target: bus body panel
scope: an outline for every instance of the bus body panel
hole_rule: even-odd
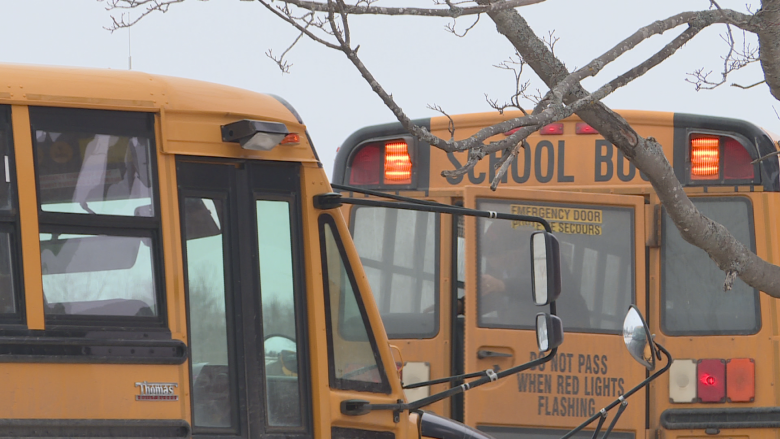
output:
[[[373,403],[392,404],[403,398],[392,352],[340,211],[314,209],[313,196],[332,191],[300,118],[288,104],[272,96],[196,81],[121,71],[2,65],[0,102],[5,168],[3,174],[15,207],[3,210],[0,225],[14,269],[12,304],[3,302],[0,329],[3,386],[0,428],[6,436],[180,436],[218,434],[240,437],[268,434],[299,438],[350,438],[372,434],[378,439],[419,437],[415,417],[403,413],[396,422],[391,411],[376,411],[364,416],[343,415],[338,407],[344,399],[366,399]],[[270,205],[279,200],[289,203],[292,254],[300,277],[289,280],[295,284],[296,318],[300,323],[291,368],[280,367],[285,376],[264,381],[272,375],[268,352],[263,353],[262,279],[251,278],[263,270],[259,225],[259,201]],[[85,294],[81,302],[55,290],[58,275],[92,272],[96,291],[113,293],[100,287],[108,272],[126,263],[89,239],[104,237],[141,237],[140,249],[150,254],[155,307],[136,314],[100,315],[82,318],[78,307],[106,298]],[[328,337],[340,322],[327,323],[323,298],[326,291],[323,248],[349,269],[349,277],[331,278],[331,282],[352,282],[344,289],[361,308],[365,334],[373,340],[370,362],[376,362],[385,390],[337,389],[328,373],[333,360]],[[194,334],[196,300],[192,298],[189,260],[199,256],[186,250],[198,239],[222,236],[224,292],[222,314],[230,365],[193,361],[193,347],[205,333]],[[221,139],[220,126],[243,119],[279,122],[301,137],[297,144],[278,145],[270,151],[250,151]],[[296,381],[301,419],[291,426],[274,424],[268,386]],[[210,413],[198,410],[206,368],[211,367],[215,384],[235,395],[213,406],[212,414],[231,408],[230,426],[203,423]],[[99,211],[105,201],[124,196],[135,203],[145,196],[120,194],[123,177],[146,187],[148,203],[117,214]],[[253,170],[277,166],[296,168],[299,176],[252,186]],[[196,224],[188,212],[190,200],[203,200],[211,215],[200,216],[218,225]],[[232,178],[219,182],[185,174],[193,169],[190,163]],[[144,136],[129,133],[124,120],[143,121]],[[334,235],[326,245],[321,229],[325,215]],[[80,195],[79,191],[105,179],[105,188]],[[102,257],[88,257],[79,248],[105,252]],[[4,302],[8,296],[8,273],[2,273]],[[57,262],[59,256],[72,258],[72,262]],[[89,164],[99,171],[80,171]],[[234,212],[251,212],[241,219]],[[231,206],[229,213],[215,206]],[[53,114],[68,116],[57,121]]]
[[[578,117],[562,119],[563,135],[531,135],[494,193],[482,188],[486,197],[508,197],[515,190],[545,191],[547,207],[564,198],[573,202],[597,194],[627,195],[636,200],[635,246],[638,257],[635,266],[636,304],[647,317],[650,329],[675,358],[693,363],[693,377],[673,371],[649,385],[646,403],[635,396],[617,427],[623,432],[651,438],[682,438],[724,435],[758,439],[776,434],[779,394],[775,378],[780,370],[777,300],[747,288],[738,279],[732,292],[722,292],[725,274],[716,268],[703,252],[682,241],[650,185],[628,160],[598,134],[576,134]],[[756,164],[750,162],[778,150],[768,133],[746,121],[697,115],[635,111],[618,111],[641,136],[657,139],[685,191],[697,207],[730,230],[762,259],[776,265],[780,259],[780,194],[780,161],[773,155]],[[360,129],[340,147],[334,167],[333,182],[424,199],[445,195],[451,197],[451,203],[479,207],[478,197],[467,197],[473,186],[487,187],[493,180],[500,153],[485,158],[461,176],[444,178],[441,171],[453,170],[465,163],[465,153],[448,154],[412,139],[397,123]],[[532,336],[510,334],[518,331],[505,328],[481,328],[468,318],[478,312],[476,270],[483,270],[477,221],[468,219],[464,223],[469,245],[453,258],[466,258],[467,288],[472,294],[466,310],[467,328],[496,333],[499,337],[466,336],[466,373],[496,366],[502,369],[527,358],[536,346]],[[509,396],[498,396],[510,387],[503,383],[485,386],[486,397],[466,394],[466,423],[471,426],[487,425],[484,430],[500,439],[519,438],[529,435],[557,437],[576,421],[548,416],[529,400],[518,409]],[[696,387],[696,372],[701,360],[719,362],[727,369],[731,363],[754,364],[754,387],[739,387],[746,394],[755,393],[752,400],[731,401],[728,393],[718,402],[673,401],[674,382]],[[382,176],[365,184],[358,173],[357,157],[363,146],[406,141],[412,165],[412,185],[393,184]],[[721,157],[717,176],[697,177],[692,173],[693,138],[718,138]],[[455,141],[472,135],[480,129],[520,114],[477,113],[453,116]],[[561,354],[570,349],[597,351],[603,334],[589,334],[567,331]],[[446,139],[451,137],[448,117],[436,117],[421,121],[434,134]],[[622,370],[634,370],[634,363],[626,358],[608,364]],[[523,345],[525,358],[517,359],[517,349],[505,347],[506,338]],[[475,350],[512,354],[476,359]],[[534,432],[517,430],[518,424],[538,425]],[[463,233],[452,236],[451,250],[457,252],[455,242],[463,239]],[[352,216],[350,225],[357,234],[362,226]],[[458,282],[457,269],[441,266]],[[456,403],[449,416],[459,417]],[[487,140],[503,140],[503,134]],[[554,394],[557,381],[550,382]],[[451,313],[454,307],[439,312]],[[348,192],[345,196],[363,196]]]

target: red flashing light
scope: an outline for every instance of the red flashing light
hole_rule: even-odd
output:
[[[554,123],[545,126],[540,129],[539,132],[540,135],[559,135],[563,134],[564,130],[564,123]]]
[[[719,137],[702,137],[691,138],[690,148],[691,176],[692,180],[715,180],[719,178],[720,150],[720,141]]]
[[[724,158],[723,163],[724,179],[729,180],[742,180],[747,179],[752,180],[754,177],[754,165],[751,163],[752,159],[747,149],[737,140],[729,137],[724,137]]]
[[[697,367],[697,393],[699,401],[712,403],[725,402],[726,392],[726,365],[724,360],[718,359],[705,359],[699,361]]]
[[[384,171],[385,183],[390,184],[411,184],[412,165],[408,150],[408,145],[405,141],[396,140],[385,143],[385,152]]]
[[[598,131],[586,123],[582,122],[578,122],[575,126],[575,133],[578,134],[598,134]]]
[[[360,149],[355,155],[352,161],[350,175],[350,184],[355,185],[376,185],[381,183],[382,169],[381,147],[377,144],[369,144]]]

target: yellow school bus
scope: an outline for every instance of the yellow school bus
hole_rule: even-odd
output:
[[[457,430],[458,424],[414,413],[406,405],[394,357],[341,210],[318,206],[313,200],[332,191],[299,114],[281,98],[207,83],[125,71],[4,65],[0,69],[0,376],[0,437],[268,437],[340,439],[419,439],[428,419]]]
[[[355,198],[391,194],[497,212],[534,215],[546,218],[560,241],[562,292],[556,306],[567,338],[553,361],[510,380],[467,392],[462,398],[433,404],[430,409],[501,439],[555,438],[595,413],[646,375],[622,348],[619,321],[627,304],[635,304],[648,318],[650,331],[676,358],[669,373],[650,384],[644,397],[634,397],[615,427],[614,437],[625,439],[731,437],[774,438],[780,425],[780,368],[777,301],[737,280],[732,291],[723,292],[724,276],[704,252],[683,241],[647,180],[617,149],[575,116],[544,127],[529,137],[496,191],[489,190],[501,152],[492,154],[463,175],[446,178],[440,174],[467,163],[466,153],[445,153],[407,135],[397,123],[363,128],[351,135],[338,150],[332,178],[334,187]],[[405,385],[488,368],[502,370],[536,357],[524,267],[526,237],[539,226],[521,221],[503,224],[493,220],[352,205],[345,213],[389,338],[403,352]],[[754,162],[778,149],[772,135],[746,121],[675,113],[620,111],[641,136],[657,138],[690,198],[701,212],[720,223],[767,262],[780,263],[780,169],[777,156]],[[518,114],[484,113],[453,116],[456,141]],[[450,121],[445,116],[415,121],[439,137],[450,138]],[[440,387],[408,388],[409,399],[423,398]],[[511,132],[487,140],[501,140]]]

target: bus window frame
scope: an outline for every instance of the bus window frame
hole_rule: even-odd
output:
[[[171,339],[171,334],[168,325],[168,309],[165,276],[165,264],[162,237],[162,225],[160,201],[159,170],[157,160],[157,129],[160,123],[159,114],[147,111],[112,110],[60,107],[29,106],[33,154],[37,152],[36,132],[42,123],[48,132],[54,129],[100,133],[95,127],[114,129],[111,135],[119,133],[132,135],[145,134],[149,142],[148,150],[152,216],[137,216],[57,212],[44,210],[41,198],[40,181],[40,168],[37,158],[34,162],[39,228],[41,233],[72,233],[92,235],[103,234],[118,236],[141,236],[151,238],[152,279],[154,283],[157,316],[151,317],[98,315],[100,316],[74,315],[54,316],[50,314],[43,315],[47,332],[69,331],[74,328],[82,328],[87,334],[93,331],[114,331],[119,327],[127,327],[143,331],[163,332],[162,338]],[[123,116],[133,118],[128,122],[122,122]],[[137,338],[129,333],[122,338]],[[63,112],[55,118],[52,113]]]
[[[303,372],[297,374],[299,411],[301,425],[291,426],[270,425],[267,378],[265,366],[262,373],[262,384],[264,393],[265,423],[264,428],[267,433],[285,433],[292,439],[299,437],[303,439],[310,437],[313,431],[311,399],[312,393],[309,375],[311,366],[309,354],[310,339],[308,333],[306,294],[306,272],[304,264],[303,213],[301,206],[300,187],[294,193],[284,194],[270,190],[251,190],[253,218],[253,250],[257,256],[257,262],[253,268],[253,280],[256,284],[256,288],[261,320],[263,311],[260,265],[261,264],[257,223],[257,201],[268,201],[285,202],[288,208],[289,220],[291,267],[293,274],[293,311],[295,316],[296,346],[296,355],[298,370]],[[262,337],[263,349],[258,352],[263,359],[262,364],[265,365],[265,345],[266,335],[262,323],[257,330]]]
[[[5,328],[10,328],[26,329],[26,311],[23,266],[22,246],[20,233],[21,227],[21,222],[19,210],[18,187],[18,179],[16,174],[15,147],[11,105],[0,105],[0,125],[4,129],[3,134],[7,143],[7,153],[8,160],[7,175],[3,172],[11,186],[10,202],[12,207],[7,211],[0,210],[0,233],[8,233],[9,249],[9,255],[11,259],[10,273],[13,284],[13,298],[15,306],[15,313],[0,314],[0,324]]]
[[[392,390],[377,343],[374,330],[369,320],[363,300],[362,291],[358,286],[349,258],[347,254],[336,222],[330,214],[322,213],[318,219],[318,231],[320,243],[320,252],[324,298],[328,348],[328,369],[330,387],[335,389],[360,391],[384,394],[391,394]],[[327,252],[325,230],[327,224],[330,228],[343,265],[354,294],[373,355],[381,382],[377,383],[337,378],[335,374],[335,366],[332,313],[332,304],[330,300],[331,291],[329,286]],[[339,315],[342,311],[340,303]]]
[[[246,393],[246,384],[239,378],[240,374],[245,373],[238,363],[243,363],[244,357],[238,355],[238,349],[241,315],[235,312],[237,305],[233,294],[225,294],[225,319],[227,352],[229,363],[229,383],[230,393],[232,397],[230,401],[232,413],[231,421],[234,425],[230,427],[212,427],[196,426],[195,421],[195,393],[191,388],[189,397],[190,403],[191,429],[193,434],[220,434],[231,433],[235,436],[241,436],[241,426],[245,423],[240,408],[244,403],[241,399],[241,395]],[[229,212],[225,212],[228,205],[229,194],[213,190],[193,189],[178,189],[178,203],[189,198],[217,200],[223,203],[223,213],[220,219],[221,223],[223,259],[226,268],[231,267],[233,255],[230,251],[231,234],[233,227]],[[189,346],[193,339],[191,324],[189,320],[191,315],[189,271],[187,252],[186,225],[187,216],[183,208],[179,216],[181,232],[182,272],[184,297],[186,314],[188,321],[186,328],[188,344],[187,357],[189,364],[193,364],[192,350]],[[226,293],[232,289],[234,275],[231,270],[225,270],[223,281]],[[194,382],[191,366],[186,368],[190,385],[194,388]],[[224,230],[229,229],[226,237]]]
[[[752,330],[748,330],[724,332],[702,331],[677,331],[668,329],[666,323],[665,301],[666,297],[665,280],[666,276],[667,264],[661,262],[660,270],[661,276],[658,287],[660,291],[659,298],[659,320],[662,332],[667,335],[672,336],[751,336],[760,333],[763,328],[763,321],[761,311],[761,294],[757,289],[753,288],[754,300],[755,305],[756,327]],[[754,253],[756,253],[755,217],[753,208],[754,204],[752,199],[746,196],[737,194],[733,195],[721,194],[714,196],[708,196],[690,197],[693,198],[715,200],[721,199],[730,200],[740,200],[748,205],[747,214],[748,227],[751,240],[749,248]],[[660,229],[661,238],[660,255],[662,262],[665,249],[665,241],[663,231],[669,226],[668,222],[671,220],[666,212],[666,207],[662,208]]]
[[[398,336],[390,334],[385,327],[387,333],[388,339],[392,340],[405,339],[434,339],[441,333],[441,298],[440,283],[441,269],[440,265],[441,251],[441,228],[442,214],[435,212],[430,212],[434,217],[434,270],[434,302],[432,306],[434,307],[434,328],[431,333],[419,334],[403,334],[403,336]],[[380,207],[368,206],[362,206],[356,205],[350,207],[350,212],[349,231],[354,241],[356,219],[357,211],[361,208],[372,208],[376,209]],[[361,256],[361,263],[365,267],[375,268],[364,263]],[[381,207],[384,209],[392,209],[388,207]],[[378,307],[382,316],[381,307]],[[389,291],[384,294],[391,294]],[[392,278],[390,282],[392,285]]]

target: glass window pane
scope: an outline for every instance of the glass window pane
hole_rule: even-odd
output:
[[[389,338],[433,338],[438,332],[438,295],[435,287],[438,283],[437,236],[437,215],[429,212],[417,212],[388,208],[355,206],[352,228],[356,247],[363,263],[387,333]]]
[[[235,395],[231,395],[231,365],[229,360],[226,306],[226,285],[224,269],[223,238],[221,223],[222,201],[203,198],[186,198],[185,203],[184,221],[186,230],[186,254],[187,260],[190,338],[193,386],[192,390],[193,410],[193,423],[195,427],[232,427]]]
[[[758,292],[737,278],[731,291],[723,291],[724,274],[704,251],[684,241],[669,217],[665,215],[663,220],[662,259],[663,263],[662,284],[662,316],[664,331],[676,335],[699,334],[750,334],[758,332],[760,328],[759,299]],[[752,206],[749,199],[742,197],[726,198],[692,198],[693,202],[702,214],[725,226],[734,237],[749,248],[753,248]]]
[[[298,378],[298,368],[295,300],[290,209],[289,203],[281,201],[256,200],[261,300],[262,304],[268,425],[275,426],[301,426],[301,409],[300,386]]]
[[[10,113],[9,108],[10,107],[4,106],[0,108],[0,212],[6,212],[12,209],[15,203],[14,188],[15,183],[12,177],[12,161],[10,155],[12,151],[12,141],[10,121],[10,114],[7,119],[1,117]]]
[[[54,212],[100,214],[132,216],[153,216],[152,199],[152,175],[150,162],[152,134],[142,123],[144,115],[92,110],[76,110],[56,108],[31,108],[30,115],[34,131],[34,143],[40,204],[43,211]]]
[[[143,237],[75,234],[59,234],[41,233],[40,239],[45,311],[47,315],[151,316],[157,316],[157,308],[151,245],[151,238]]]
[[[324,223],[322,232],[324,268],[327,304],[329,311],[328,320],[332,354],[332,375],[336,382],[331,384],[337,387],[373,391],[383,391],[388,387],[378,356],[373,347],[365,316],[362,311],[349,273],[332,227],[329,223]]]
[[[478,208],[482,210],[546,217],[560,243],[562,280],[562,292],[557,302],[557,310],[566,331],[583,332],[622,332],[622,310],[627,309],[634,299],[634,226],[633,209],[603,206],[512,201],[478,200]],[[541,309],[533,304],[531,290],[530,233],[541,228],[539,224],[498,220],[478,219],[479,282],[478,287],[479,326],[487,327],[533,328],[535,314]]]
[[[0,233],[0,314],[13,314],[17,312],[17,305],[16,287],[13,276],[12,267],[13,259],[11,251],[11,235],[7,233]]]

